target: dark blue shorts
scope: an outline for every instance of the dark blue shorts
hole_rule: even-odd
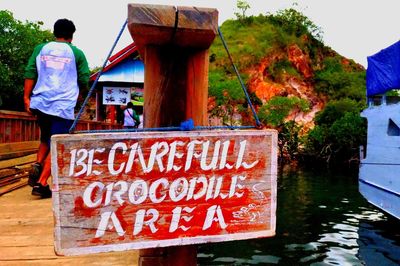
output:
[[[37,110],[32,110],[33,113],[37,116],[37,120],[40,128],[41,133],[41,137],[40,138],[41,142],[47,142],[50,146],[50,139],[52,135],[59,134],[68,134],[69,130],[73,123],[73,120],[66,119],[55,116],[49,115]]]

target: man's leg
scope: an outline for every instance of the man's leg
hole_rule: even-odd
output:
[[[41,174],[39,178],[38,183],[39,183],[43,186],[47,186],[48,184],[48,180],[51,174],[51,156],[52,155],[48,154],[45,159],[43,165]]]
[[[40,196],[42,198],[50,198],[52,195],[52,191],[51,193],[50,187],[47,182],[51,174],[51,155],[48,153],[42,165],[42,170],[39,179],[37,183],[33,188],[32,191],[32,195]]]
[[[51,175],[51,155],[52,154],[48,153],[45,159],[43,164],[43,168],[37,184],[32,190],[33,195],[41,196],[43,198],[47,198],[51,197],[51,192],[50,188],[48,184],[48,180]],[[64,134],[68,133],[71,126],[73,122],[72,120],[68,120],[56,117],[52,117],[50,133],[50,136],[57,134]],[[47,145],[50,147],[50,140]]]
[[[43,165],[45,160],[49,153],[50,149],[50,148],[47,141],[41,141],[38,149],[37,158],[37,163],[40,163],[38,164]]]
[[[51,120],[49,116],[39,111],[34,111],[37,116],[37,120],[40,128],[41,140],[38,150],[37,155],[37,161],[32,166],[31,170],[29,174],[28,183],[32,187],[36,185],[41,174],[44,162],[49,153],[50,149],[49,143],[50,135],[50,128]]]

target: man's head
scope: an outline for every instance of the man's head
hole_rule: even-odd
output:
[[[73,33],[74,33],[76,29],[74,23],[71,21],[67,19],[60,19],[56,21],[54,25],[54,30],[53,32],[55,37],[57,38],[61,38],[67,40],[72,39],[73,37]]]

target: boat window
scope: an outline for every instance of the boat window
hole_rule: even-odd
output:
[[[387,134],[390,136],[400,136],[400,129],[398,125],[394,122],[393,121],[392,119],[389,119],[389,122]]]

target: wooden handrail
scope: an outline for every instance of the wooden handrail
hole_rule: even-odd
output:
[[[9,119],[14,119],[31,120],[36,120],[36,119],[33,115],[28,113],[29,112],[23,112],[4,110],[0,110],[0,119],[6,118]]]
[[[0,110],[0,143],[7,143],[29,141],[35,141],[39,140],[40,135],[39,128],[37,124],[36,117],[31,114],[27,112],[23,112],[4,110]],[[108,122],[85,120],[78,121],[77,130],[88,130],[111,129],[118,129],[123,126],[117,124],[113,124]]]

